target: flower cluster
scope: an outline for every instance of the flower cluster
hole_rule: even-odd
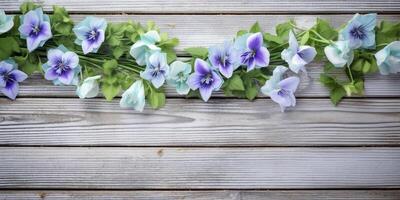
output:
[[[111,100],[122,93],[119,106],[142,111],[147,103],[153,108],[161,108],[165,103],[165,86],[174,88],[178,94],[193,97],[198,97],[207,102],[215,91],[221,91],[226,95],[253,100],[261,93],[280,105],[281,111],[296,105],[295,93],[300,83],[300,76],[307,76],[306,66],[316,59],[323,59],[323,53],[328,61],[319,80],[330,90],[332,102],[336,104],[345,96],[362,94],[365,74],[377,71],[384,75],[400,72],[400,37],[398,33],[400,25],[383,21],[377,26],[377,14],[356,15],[338,32],[324,20],[318,19],[313,28],[305,29],[299,27],[292,21],[285,22],[276,26],[276,34],[263,32],[259,24],[255,23],[249,30],[240,30],[233,39],[208,48],[196,47],[184,49],[191,57],[177,60],[174,48],[179,44],[179,40],[159,31],[152,21],[145,25],[134,22],[108,23],[106,19],[88,16],[75,25],[64,8],[54,6],[52,14],[44,14],[41,7],[32,3],[24,3],[21,7],[21,16],[10,16],[0,9],[0,92],[11,99],[15,99],[19,89],[19,83],[23,81],[33,72],[38,71],[44,73],[44,78],[58,85],[76,85],[76,95],[80,98],[91,98],[99,96],[100,91],[107,100]],[[335,70],[343,70],[350,80],[345,81],[337,79]]]

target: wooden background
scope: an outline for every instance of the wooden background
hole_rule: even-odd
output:
[[[216,95],[208,104],[196,99],[185,99],[168,90],[167,106],[159,110],[146,109],[143,113],[119,108],[118,99],[110,103],[101,98],[82,100],[75,97],[73,87],[57,87],[37,75],[22,84],[19,98],[14,102],[0,96],[0,200],[70,199],[117,200],[137,199],[142,200],[167,200],[184,199],[207,200],[281,200],[294,199],[298,200],[349,199],[370,200],[374,199],[391,200],[400,200],[400,75],[383,76],[373,75],[367,76],[365,98],[346,98],[337,108],[331,105],[327,92],[318,81],[321,63],[315,63],[308,67],[310,78],[304,77],[298,92],[298,107],[281,114],[279,107],[269,99],[261,96],[253,102]],[[245,0],[179,0],[171,1],[149,0],[134,1],[122,0],[41,0],[47,12],[53,4],[65,6],[76,21],[88,14],[97,14],[109,21],[124,21],[129,19],[141,21],[154,20],[162,30],[181,39],[181,44],[177,49],[180,56],[185,56],[182,49],[189,46],[208,46],[233,37],[237,30],[247,28],[257,20],[266,31],[273,31],[274,25],[291,18],[295,19],[301,26],[311,26],[317,17],[325,18],[337,26],[350,19],[353,13],[379,12],[379,20],[400,21],[400,1],[396,0],[255,0],[251,1]],[[21,1],[11,0],[0,0],[0,8],[10,13],[17,13]]]

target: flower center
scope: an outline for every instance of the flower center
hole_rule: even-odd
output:
[[[6,84],[7,85],[11,84],[11,83],[16,81],[14,75],[11,73],[6,73],[6,72],[0,75],[4,76],[3,77],[3,79]]]
[[[32,25],[30,35],[36,36],[39,35],[39,34],[41,30],[39,25]]]
[[[289,94],[289,92],[283,89],[281,89],[278,91],[278,95],[283,96],[285,96]]]
[[[184,82],[185,80],[185,76],[183,72],[180,72],[176,75],[178,76],[178,80],[176,81]]]
[[[220,64],[222,67],[226,67],[230,65],[231,64],[227,56],[223,56],[219,57]]]
[[[160,73],[163,73],[163,69],[162,71],[160,64],[156,65],[158,66],[155,66],[153,71],[152,74],[153,77],[157,77]]]
[[[249,51],[248,51],[244,53],[241,55],[242,61],[242,63],[247,63],[252,59],[253,59],[256,53],[255,51],[251,50]]]
[[[99,33],[96,29],[92,29],[94,30],[89,31],[86,36],[87,38],[87,40],[92,41],[98,40],[97,39],[98,35],[99,37]]]
[[[71,68],[63,62],[61,61],[60,60],[56,66],[57,71],[56,69],[57,74],[62,74],[64,72],[69,70]]]
[[[357,27],[354,27],[350,32],[350,33],[354,38],[361,39],[361,40],[365,38],[365,36],[366,36],[364,32],[365,32],[364,28],[361,26]]]
[[[214,80],[212,77],[212,74],[210,73],[208,74],[207,74],[200,80],[201,84],[209,86],[207,85],[211,85]]]

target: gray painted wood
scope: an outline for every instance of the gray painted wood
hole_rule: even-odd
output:
[[[400,188],[400,148],[290,148],[127,148],[110,147],[106,148],[52,147],[23,148],[7,147],[0,147],[0,154],[0,188],[42,189],[46,188],[69,189],[233,189],[296,189],[329,188],[333,189],[364,188]]]
[[[72,145],[131,146],[333,146],[346,146],[383,145],[398,146],[400,142],[400,99],[347,99],[337,107],[332,106],[328,99],[298,99],[297,107],[281,113],[278,105],[268,99],[262,99],[252,102],[236,99],[216,99],[206,103],[196,99],[168,99],[165,107],[159,110],[147,108],[142,114],[133,110],[120,108],[117,100],[110,102],[100,99],[83,100],[66,98],[49,99],[45,98],[21,98],[13,102],[0,97],[0,145]]]
[[[222,13],[310,13],[322,13],[326,12],[335,13],[374,12],[400,12],[400,3],[395,0],[356,0],[352,1],[334,0],[319,1],[319,0],[266,0],[254,0],[250,2],[245,0],[219,0],[215,1],[205,0],[196,0],[192,1],[180,0],[169,1],[151,0],[132,1],[126,0],[116,0],[112,1],[104,0],[71,0],[67,1],[59,0],[35,0],[35,2],[42,2],[47,9],[53,4],[66,6],[68,10],[75,12],[108,12],[119,13],[123,12],[136,13]],[[1,0],[0,7],[12,11],[16,11],[23,0]]]
[[[400,190],[308,190],[282,191],[278,190],[266,191],[237,191],[233,190],[215,191],[135,191],[48,191],[44,190],[26,191],[6,191],[8,190],[0,192],[0,199],[5,200],[133,200],[131,199],[140,200],[181,200],[185,199],[196,200],[276,200],[359,200],[398,200],[400,197]]]

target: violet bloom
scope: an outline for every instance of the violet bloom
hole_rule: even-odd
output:
[[[255,68],[267,67],[269,63],[269,60],[270,54],[266,47],[263,46],[263,37],[261,33],[255,33],[250,35],[247,39],[246,43],[246,47],[241,47],[241,51],[240,58],[241,64],[246,65],[247,67],[247,71],[251,71]]]
[[[293,72],[298,73],[301,69],[301,71],[306,72],[305,65],[310,63],[313,60],[317,53],[314,47],[308,46],[299,46],[299,45],[293,32],[291,30],[289,33],[289,46],[288,48],[283,50],[281,54],[282,59],[286,61],[288,63],[289,67]]]
[[[207,62],[201,59],[197,58],[194,65],[195,72],[189,76],[188,83],[189,87],[193,90],[195,90],[199,89],[200,94],[202,98],[205,102],[207,102],[211,95],[213,91],[215,91],[219,90],[223,83],[223,80],[217,72],[213,70],[212,69]]]
[[[49,16],[44,14],[41,8],[39,8],[30,11],[24,15],[19,16],[22,23],[18,30],[19,30],[21,39],[26,39],[28,51],[31,52],[40,46],[40,47],[44,45],[46,41],[52,37],[50,22]]]
[[[238,59],[237,59],[239,55],[238,54],[236,50],[234,49],[233,44],[232,42],[225,42],[223,45],[210,47],[209,50],[209,59],[213,67],[219,69],[220,73],[227,78],[229,78],[232,76],[233,72],[240,64]]]
[[[78,82],[78,75],[80,71],[79,58],[77,54],[73,52],[67,50],[64,46],[61,46],[56,49],[50,49],[47,54],[48,62],[42,65],[42,67],[45,72],[45,79],[53,81],[55,85],[65,84],[66,85],[76,85]]]
[[[269,79],[261,89],[261,92],[266,95],[270,96],[272,100],[280,105],[282,113],[287,108],[285,107],[295,106],[296,104],[296,99],[294,95],[295,91],[296,91],[300,81],[301,80],[297,77],[293,76],[282,80],[283,75],[287,70],[287,68],[283,66],[277,66],[273,72],[273,76]]]
[[[375,30],[377,13],[373,13],[364,15],[361,15],[357,13],[348,23],[346,27],[340,31],[339,36],[339,40],[343,41],[348,40],[350,48],[355,49],[359,48],[359,47],[367,49],[375,49]]]
[[[73,28],[73,30],[77,38],[75,41],[75,43],[82,46],[82,49],[85,55],[91,52],[96,53],[104,41],[105,37],[105,33],[107,25],[107,23],[105,19],[93,17],[89,16],[90,17],[87,17]]]
[[[161,87],[164,83],[166,79],[167,74],[169,70],[169,66],[168,66],[166,53],[155,52],[148,58],[145,71],[141,72],[140,75],[142,78],[152,82],[153,86],[157,88]]]
[[[13,100],[15,99],[18,93],[19,89],[19,82],[20,82],[24,81],[27,77],[27,75],[23,72],[17,69],[17,65],[13,60],[9,59],[8,60],[2,61],[0,63],[0,90],[4,95]]]

